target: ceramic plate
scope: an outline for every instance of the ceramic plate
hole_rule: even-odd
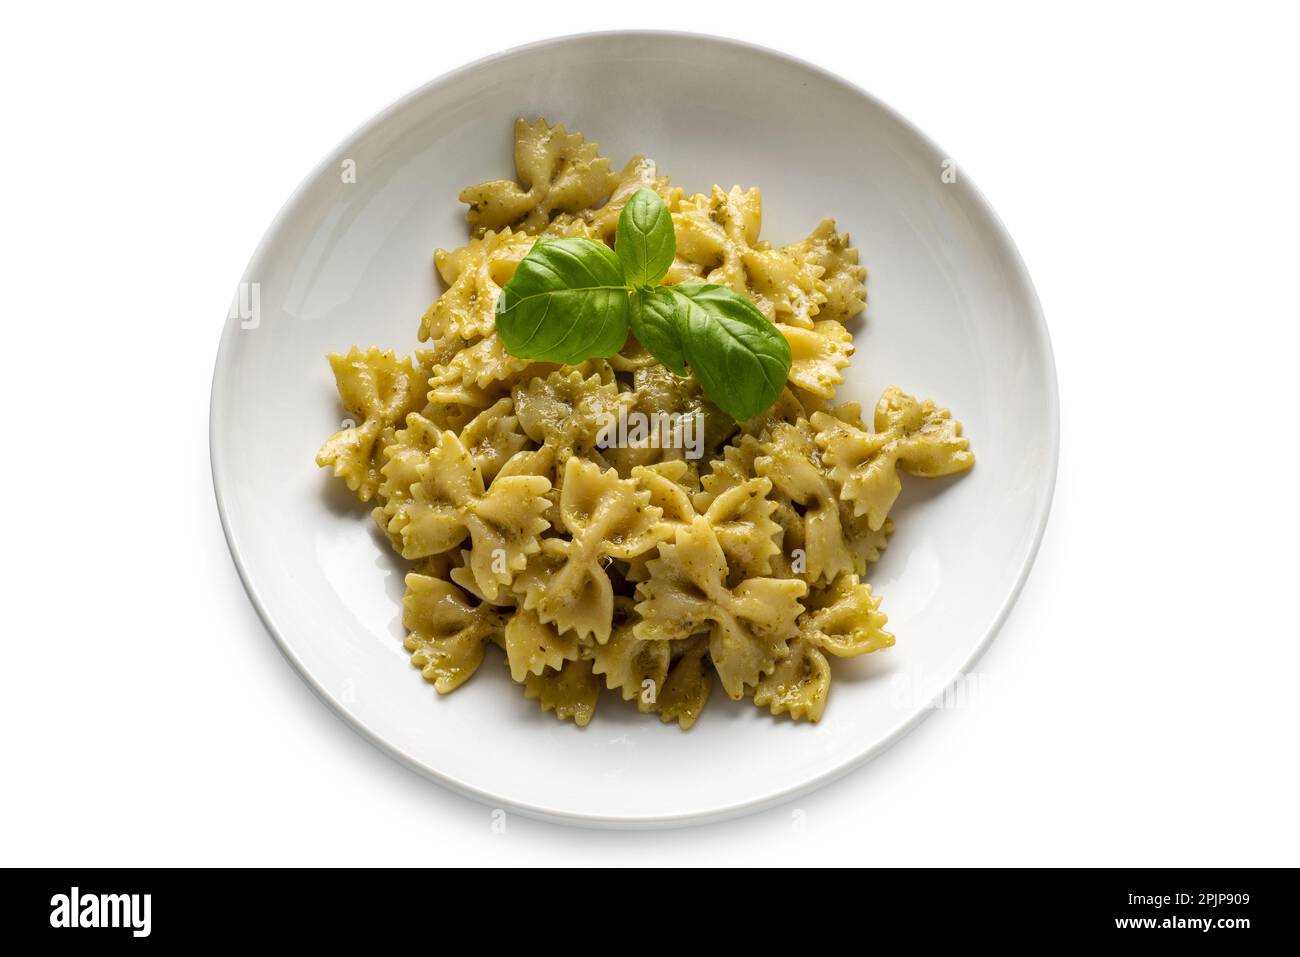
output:
[[[386,109],[326,157],[279,213],[248,267],[217,353],[211,408],[211,457],[217,500],[233,557],[254,604],[287,657],[325,702],[375,744],[438,782],[502,808],[579,823],[640,826],[721,818],[786,800],[864,763],[915,724],[988,645],[1027,575],[1048,515],[1058,451],[1057,394],[1048,334],[1028,275],[994,213],[959,169],[945,178],[946,155],[903,119],[859,89],[817,68],[773,52],[717,38],[659,33],[622,33],[561,38],[501,54],[440,78]],[[437,294],[430,253],[465,242],[464,210],[455,197],[464,185],[512,175],[512,120],[541,115],[586,134],[616,166],[643,152],[689,192],[741,183],[763,188],[763,237],[777,244],[798,240],[828,214],[850,232],[869,270],[867,322],[855,324],[856,355],[839,396],[871,406],[890,383],[950,407],[965,425],[979,464],[960,479],[906,482],[889,548],[870,576],[898,640],[894,649],[836,662],[829,703],[819,725],[797,724],[715,691],[701,720],[687,733],[606,696],[588,728],[560,722],[520,694],[494,648],[473,681],[443,698],[408,663],[399,619],[404,570],[344,485],[313,463],[316,449],[343,419],[324,354],[354,344],[411,351],[419,318]]]

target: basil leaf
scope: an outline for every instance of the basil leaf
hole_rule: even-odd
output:
[[[642,188],[636,191],[625,204],[619,216],[616,233],[616,253],[622,265],[626,283],[634,287],[649,288],[658,284],[672,264],[675,253],[675,233],[670,213],[661,199],[653,190]]]
[[[685,326],[680,314],[692,306],[689,300],[674,295],[671,287],[662,286],[652,290],[638,290],[632,294],[630,308],[631,330],[639,342],[668,369],[679,376],[687,375],[682,337]]]
[[[677,314],[686,359],[705,392],[716,405],[738,421],[745,421],[763,412],[777,400],[786,384],[792,360],[789,344],[777,328],[748,299],[725,286],[713,284],[688,283],[669,287],[677,298],[686,304]]]
[[[618,353],[626,341],[629,319],[629,298],[618,257],[605,245],[585,238],[538,239],[505,286],[497,303],[496,326],[508,353],[520,358],[574,364],[588,358],[605,357]]]

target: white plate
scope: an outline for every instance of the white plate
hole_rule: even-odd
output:
[[[959,169],[956,183],[942,182],[945,155],[898,115],[843,80],[774,52],[716,38],[660,33],[622,33],[561,38],[509,52],[451,73],[406,97],[353,134],[310,175],[274,221],[247,269],[245,305],[259,304],[257,320],[229,319],[216,361],[211,408],[211,454],[216,493],[231,552],[253,602],[284,653],[321,697],[366,737],[423,774],[491,804],[578,823],[643,826],[725,817],[785,800],[858,766],[902,735],[987,646],[1027,576],[1049,512],[1058,448],[1057,391],[1048,335],[1028,276],[1007,233]],[[312,458],[343,417],[324,355],[356,344],[410,351],[420,315],[436,295],[431,250],[463,243],[466,229],[457,193],[465,184],[512,175],[512,119],[541,115],[586,133],[617,166],[642,151],[690,192],[739,183],[763,188],[763,237],[777,243],[798,240],[827,214],[850,232],[868,267],[868,321],[855,332],[858,351],[840,395],[871,405],[889,383],[949,406],[965,425],[979,464],[959,480],[906,482],[891,546],[871,576],[898,640],[895,649],[836,662],[829,704],[819,725],[795,724],[715,691],[698,726],[686,734],[607,696],[587,729],[559,722],[522,696],[494,650],[472,682],[441,698],[406,661],[399,618],[403,569],[352,495]],[[347,160],[355,162],[355,184],[340,175]]]

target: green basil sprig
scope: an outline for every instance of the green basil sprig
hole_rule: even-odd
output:
[[[740,422],[762,413],[776,401],[785,385],[791,364],[790,346],[776,327],[745,297],[725,286],[695,282],[660,286],[675,257],[675,237],[671,216],[657,193],[641,188],[629,199],[618,218],[615,251],[600,242],[577,238],[539,238],[504,288],[497,305],[496,326],[509,353],[519,358],[568,364],[614,355],[623,347],[629,329],[651,354],[678,376],[693,372],[711,401]]]

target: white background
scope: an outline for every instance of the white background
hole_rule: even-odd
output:
[[[1102,5],[835,4],[659,3],[653,16],[616,3],[219,5],[203,15],[171,6],[9,11],[0,49],[5,302],[0,385],[9,426],[0,478],[8,507],[0,678],[0,864],[750,864],[1297,864],[1297,569],[1296,416],[1300,193],[1296,22],[1278,8]],[[280,205],[326,150],[390,101],[447,70],[500,49],[562,33],[634,26],[722,33],[807,58],[873,92],[937,140],[996,207],[1025,257],[1050,325],[1060,377],[1063,439],[1056,503],[1036,567],[1014,612],[980,665],[980,694],[973,707],[936,713],[882,757],[814,795],[738,822],[669,832],[611,834],[508,818],[505,834],[492,833],[489,809],[441,790],[373,749],[318,702],[266,635],[238,581],[218,524],[207,459],[208,392],[218,336],[243,266]]]

